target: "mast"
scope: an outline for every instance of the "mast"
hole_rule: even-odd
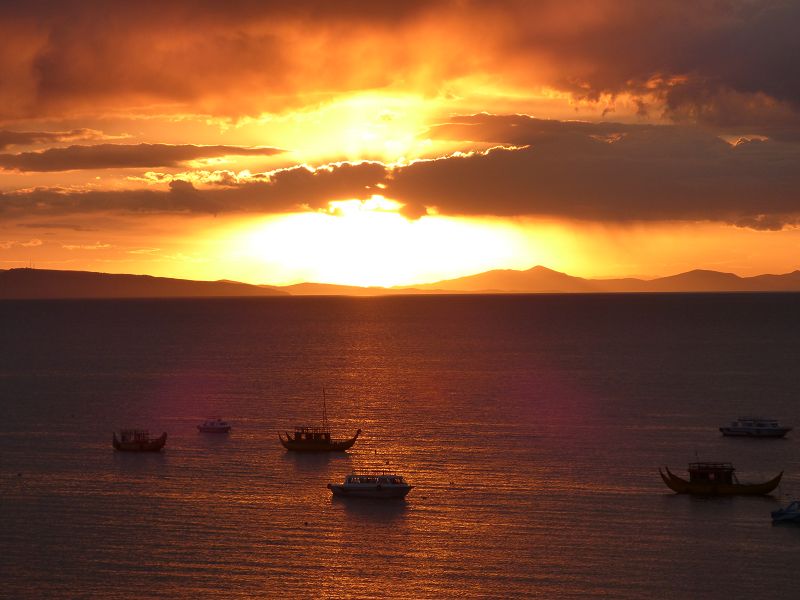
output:
[[[323,393],[323,429],[327,431],[328,429],[328,425],[326,407],[326,397],[324,385],[322,389]]]

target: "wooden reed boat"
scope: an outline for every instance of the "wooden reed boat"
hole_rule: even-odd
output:
[[[112,443],[115,450],[133,452],[155,452],[159,451],[164,447],[167,437],[166,431],[158,438],[151,439],[147,430],[126,429],[120,431],[120,435],[118,438],[116,432],[113,433]]]
[[[662,479],[667,486],[677,493],[708,496],[719,495],[763,495],[771,493],[779,484],[783,473],[782,471],[775,477],[763,483],[740,483],[735,474],[735,469],[731,463],[696,462],[689,464],[688,470],[689,474],[688,481],[672,473],[669,468],[665,466],[666,473],[659,470]]]

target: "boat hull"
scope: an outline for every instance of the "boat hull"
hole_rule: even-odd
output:
[[[666,473],[658,469],[662,479],[666,485],[676,493],[705,496],[728,495],[765,495],[770,493],[777,487],[784,472],[779,473],[776,477],[766,482],[755,484],[722,483],[704,482],[690,482],[673,474],[669,469],[665,467]]]
[[[362,430],[359,429],[353,437],[348,439],[340,440],[333,439],[329,441],[319,440],[310,440],[296,441],[291,439],[287,433],[286,438],[279,434],[280,441],[284,448],[290,451],[299,452],[343,452],[349,449],[354,445]]]
[[[732,437],[770,438],[783,438],[793,428],[778,428],[766,430],[745,430],[737,428],[721,427],[719,429],[723,436]]]
[[[413,486],[346,486],[342,484],[327,484],[335,497],[360,498],[387,499],[399,499],[404,498],[411,490]]]
[[[146,441],[122,441],[117,438],[116,433],[113,434],[112,443],[114,449],[118,451],[135,452],[159,452],[164,446],[167,439],[166,431],[158,438]]]

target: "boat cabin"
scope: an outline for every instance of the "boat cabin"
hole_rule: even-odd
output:
[[[761,418],[755,417],[740,417],[738,420],[731,423],[730,427],[735,428],[768,428],[775,429],[779,427],[778,421],[774,419]]]
[[[317,441],[330,443],[331,439],[330,429],[323,427],[295,427],[293,435],[290,439],[297,442],[304,442]]]
[[[408,485],[401,475],[385,474],[351,474],[346,476],[345,481],[345,485],[355,484],[370,485],[376,485],[380,484],[387,485]]]
[[[727,462],[697,462],[689,464],[688,470],[690,483],[714,483],[731,484],[736,483],[734,473],[735,469],[731,463]]]
[[[146,443],[150,441],[149,430],[127,429],[120,430],[120,442],[131,442]]]

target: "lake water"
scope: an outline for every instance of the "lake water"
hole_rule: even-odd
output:
[[[772,526],[769,513],[790,495],[800,496],[800,296],[791,294],[499,296],[0,302],[0,596],[11,598],[206,597],[588,598],[796,598],[800,526]],[[659,479],[658,466],[668,465],[678,474],[694,459],[733,461],[742,479],[768,479],[784,469],[784,482],[772,497],[704,498],[673,495]],[[348,438],[360,427],[364,433],[349,454],[296,456],[280,447],[276,432],[321,418],[323,384],[334,434]],[[385,467],[403,474],[415,487],[405,501],[334,500],[325,486],[353,470]],[[799,427],[784,440],[731,439],[720,436],[717,427],[743,413],[767,414]],[[133,425],[170,433],[165,451],[154,455],[114,453],[110,432]],[[221,415],[235,426],[229,436],[199,434],[195,425],[208,415]]]

